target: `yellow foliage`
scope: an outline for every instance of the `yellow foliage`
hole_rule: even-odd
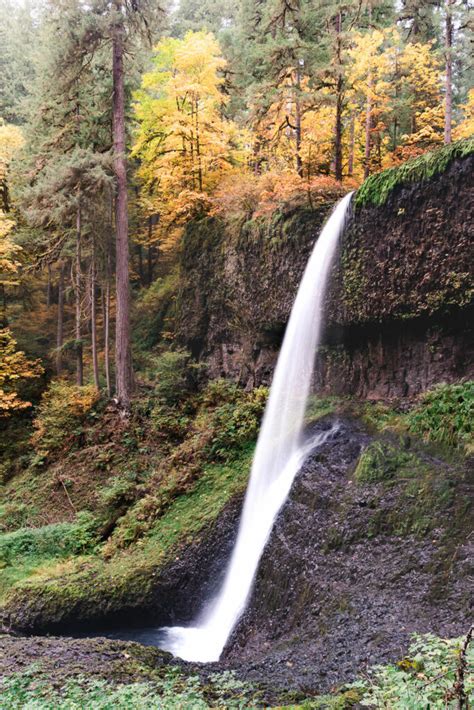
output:
[[[305,112],[302,121],[302,134],[301,157],[306,169],[305,173],[310,176],[315,174],[322,170],[328,170],[333,156],[334,127],[335,121],[335,110],[334,106],[328,105],[323,105],[318,108]]]
[[[38,415],[34,422],[35,432],[32,438],[32,444],[43,453],[48,453],[70,444],[75,440],[80,424],[98,400],[99,395],[95,387],[91,385],[83,386],[72,385],[62,381],[53,381],[43,397],[38,409]]]
[[[416,113],[416,123],[417,129],[414,133],[403,136],[403,142],[407,145],[418,145],[426,150],[430,149],[443,142],[444,114],[444,106],[441,104],[431,107],[427,107],[423,110]]]
[[[43,369],[38,361],[29,361],[24,352],[16,350],[17,344],[11,332],[8,328],[0,329],[0,418],[8,417],[15,411],[21,410],[31,406],[31,403],[22,400],[19,394],[18,389],[23,380],[35,378],[43,373]]]
[[[464,118],[454,130],[453,135],[455,140],[466,138],[474,137],[474,88],[468,92],[468,100],[461,108]]]
[[[20,264],[16,259],[16,255],[21,251],[21,247],[14,244],[10,237],[11,231],[14,226],[14,222],[6,217],[5,213],[0,208],[0,284],[7,285],[14,285],[18,282],[12,280],[12,275],[17,274]]]
[[[16,258],[17,255],[22,249],[11,241],[11,232],[14,226],[14,221],[8,218],[0,206],[0,284],[8,284],[12,285],[16,283],[11,276],[16,274],[20,265]],[[0,203],[7,201],[6,195],[8,194],[7,181],[9,163],[17,152],[23,145],[24,141],[21,130],[18,127],[2,123],[0,119],[0,199]]]
[[[373,120],[377,121],[382,113],[389,107],[393,83],[393,68],[397,52],[394,43],[398,38],[398,34],[394,29],[381,30],[377,29],[367,33],[355,35],[353,46],[348,52],[351,63],[349,74],[349,81],[351,88],[351,98],[355,107],[359,107],[362,112],[365,108],[366,104],[370,99]]]
[[[21,129],[12,125],[2,123],[0,118],[0,182],[6,179],[6,175],[9,164],[16,153],[21,149],[24,144],[24,139]]]
[[[203,32],[187,32],[184,39],[165,38],[155,48],[154,69],[143,77],[142,86],[135,96],[135,114],[138,126],[132,154],[141,160],[139,175],[143,184],[142,199],[145,210],[161,214],[158,230],[162,239],[173,242],[184,217],[206,201],[206,196],[214,190],[224,175],[235,170],[236,166],[245,164],[247,156],[247,135],[224,116],[225,96],[222,91],[223,78],[221,73],[227,64],[221,55],[219,44],[212,34]]]

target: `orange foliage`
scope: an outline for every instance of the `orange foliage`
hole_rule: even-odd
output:
[[[268,216],[279,209],[289,209],[299,206],[306,206],[313,208],[330,200],[334,200],[343,195],[352,185],[346,184],[342,185],[333,178],[325,175],[313,177],[309,180],[302,178],[293,172],[282,172],[270,171],[259,175],[243,174],[228,181],[224,181],[212,198],[213,206],[212,213],[228,219]]]

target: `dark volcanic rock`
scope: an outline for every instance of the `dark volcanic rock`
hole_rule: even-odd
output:
[[[469,554],[473,552],[468,536],[448,542],[454,513],[450,509],[438,518],[436,529],[427,536],[396,535],[394,512],[402,522],[405,515],[399,487],[380,484],[359,486],[349,479],[361,450],[370,438],[353,423],[345,421],[339,433],[305,464],[295,483],[288,501],[278,519],[262,560],[250,604],[226,652],[227,663],[238,663],[240,672],[255,680],[265,678],[269,686],[325,689],[350,679],[370,665],[401,658],[406,651],[411,633],[431,632],[447,637],[464,634],[469,624],[471,598],[469,591]]]
[[[23,638],[4,635],[0,635],[0,678],[19,672],[31,671],[34,666],[42,673],[57,687],[62,687],[67,680],[74,680],[87,675],[88,679],[101,679],[118,683],[140,682],[156,678],[158,669],[165,668],[173,664],[173,657],[165,652],[135,643],[100,638],[92,639],[81,639],[50,637]]]

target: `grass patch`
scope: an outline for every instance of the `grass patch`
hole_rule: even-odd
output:
[[[25,559],[38,558],[46,559],[55,558],[60,558],[82,553],[93,548],[97,542],[94,527],[94,519],[85,512],[79,514],[77,520],[73,523],[61,523],[49,525],[39,528],[21,528],[13,532],[4,534],[0,539],[0,565],[9,566]]]
[[[398,186],[429,180],[434,176],[445,171],[451,162],[456,159],[466,157],[474,153],[474,137],[464,140],[460,140],[436,150],[424,154],[399,166],[390,168],[369,177],[358,190],[354,200],[356,207],[361,207],[371,204],[377,206],[383,205],[392,191]]]
[[[38,528],[21,528],[13,532],[7,533],[0,536],[0,597],[5,595],[14,586],[39,574],[40,570],[43,575],[57,567],[58,560],[62,560],[93,552],[97,544],[97,538],[94,518],[89,514],[83,512],[78,515],[76,522],[52,524]],[[64,565],[60,571],[64,573]]]

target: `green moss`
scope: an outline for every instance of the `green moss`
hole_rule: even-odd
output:
[[[461,460],[448,460],[432,447],[403,433],[397,441],[393,436],[393,428],[389,426],[389,431],[371,443],[360,455],[353,477],[357,484],[366,488],[365,495],[369,511],[367,533],[369,537],[385,534],[425,536],[435,529],[450,531],[443,534],[447,542],[458,540],[469,523],[466,516],[468,509],[464,489],[467,472],[466,467]],[[336,527],[334,540],[329,535],[327,544],[330,549],[341,547],[345,541],[338,536]]]
[[[369,177],[358,190],[354,201],[357,208],[370,204],[377,206],[384,204],[392,191],[398,186],[428,180],[437,174],[444,172],[453,160],[474,154],[474,138],[458,141],[434,151],[424,154],[397,167],[391,168]]]
[[[346,245],[343,251],[341,259],[342,283],[342,300],[346,308],[355,313],[359,312],[361,300],[364,296],[367,286],[367,278],[365,271],[367,260],[367,254],[363,248],[353,245],[352,246]]]
[[[399,471],[411,463],[413,464],[413,456],[410,454],[391,445],[378,441],[373,441],[362,453],[357,464],[354,474],[354,479],[359,483],[369,483],[392,480]]]

